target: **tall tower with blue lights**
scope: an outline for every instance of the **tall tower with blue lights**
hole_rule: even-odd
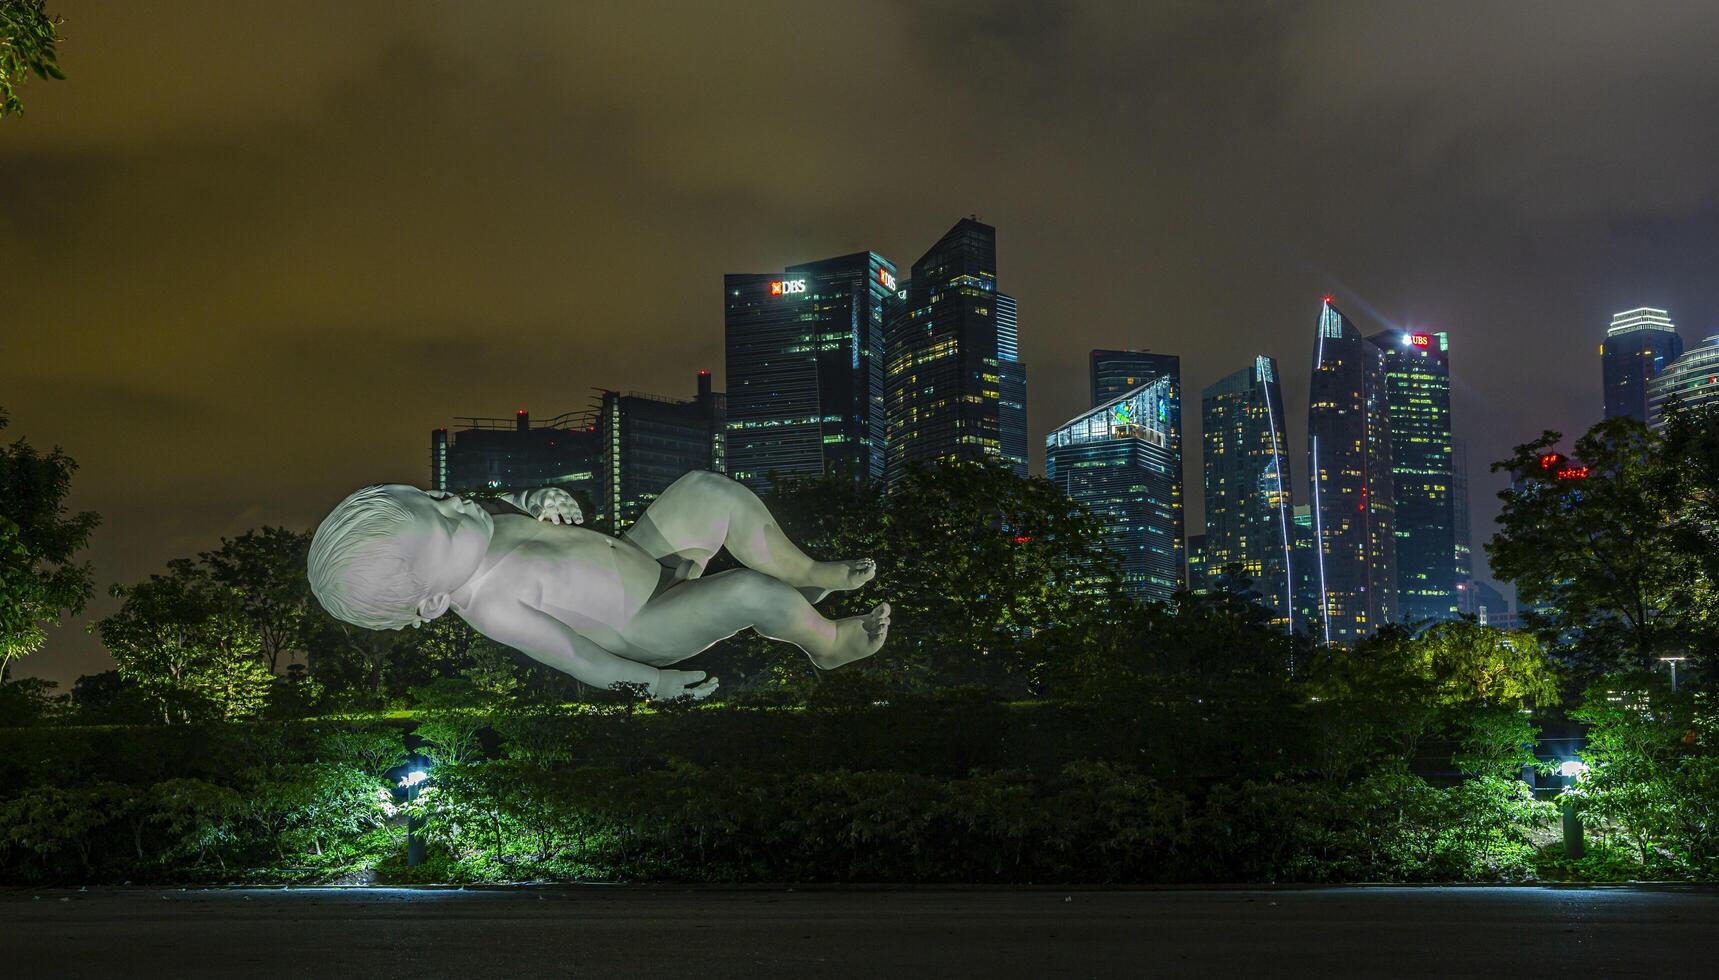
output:
[[[1326,642],[1353,643],[1398,618],[1392,451],[1384,350],[1366,338],[1326,296],[1319,315],[1311,378],[1308,427],[1310,500],[1314,542],[1316,613],[1323,621],[1321,633]]]
[[[980,460],[1003,463],[1022,476],[1027,475],[1026,368],[1020,358],[1016,303],[997,289],[995,228],[969,217],[958,222],[912,266],[911,277],[893,294],[886,317],[884,389],[886,429],[886,473],[891,480],[908,465]]]
[[[1285,627],[1294,621],[1292,481],[1284,403],[1276,360],[1262,355],[1251,364],[1206,387],[1201,394],[1205,510],[1204,563],[1208,575],[1219,575],[1236,566],[1252,582],[1251,589]]]

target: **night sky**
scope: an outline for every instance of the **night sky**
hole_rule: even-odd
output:
[[[1036,470],[1044,433],[1085,406],[1087,349],[1133,345],[1182,355],[1188,447],[1198,446],[1198,389],[1265,352],[1281,360],[1295,446],[1304,446],[1307,375],[1320,296],[1329,291],[1366,333],[1383,322],[1451,332],[1457,437],[1469,441],[1477,544],[1497,509],[1486,463],[1548,427],[1574,433],[1600,416],[1598,345],[1611,312],[1643,304],[1668,308],[1688,343],[1719,329],[1719,4],[1204,4],[868,3],[864,4],[106,3],[64,2],[63,82],[26,85],[24,118],[0,120],[0,398],[18,434],[79,459],[73,504],[104,516],[91,551],[100,592],[264,522],[308,529],[351,488],[376,481],[426,482],[429,430],[459,415],[555,414],[586,407],[593,385],[690,397],[697,368],[722,372],[721,276],[872,248],[907,267],[956,219],[971,213],[999,228],[999,286],[1018,297]],[[82,619],[62,629],[17,672],[65,681],[109,665]],[[1199,530],[1199,455],[1188,453],[1189,531]],[[1305,455],[1295,459],[1296,497],[1305,492]]]

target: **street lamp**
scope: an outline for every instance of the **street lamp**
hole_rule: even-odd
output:
[[[1687,656],[1665,656],[1658,658],[1660,662],[1668,664],[1670,669],[1670,675],[1671,691],[1676,692],[1678,688],[1677,670],[1678,664],[1687,660]]]
[[[1579,859],[1585,856],[1584,828],[1578,817],[1580,797],[1570,793],[1568,785],[1562,795],[1561,823],[1566,857],[1573,859]],[[1571,785],[1578,783],[1591,767],[1579,759],[1566,759],[1559,765],[1558,774],[1571,781]]]
[[[409,806],[417,800],[421,791],[431,780],[430,771],[432,760],[414,749],[407,754],[404,763],[391,769],[387,774],[392,781],[395,799]],[[416,866],[423,862],[425,854],[425,842],[422,836],[423,820],[415,813],[408,813],[407,828],[407,866]]]

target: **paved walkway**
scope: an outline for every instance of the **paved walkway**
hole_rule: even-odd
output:
[[[795,978],[1261,976],[1712,977],[1719,961],[1719,891],[1688,888],[1372,888],[1119,891],[1015,889],[730,889],[624,886],[582,886],[459,891],[381,889],[0,891],[0,974],[17,977],[458,977]]]

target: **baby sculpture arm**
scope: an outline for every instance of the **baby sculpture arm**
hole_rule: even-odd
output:
[[[527,513],[541,521],[556,524],[583,524],[583,514],[575,498],[567,491],[558,487],[544,487],[527,490],[516,491],[502,495],[499,499]]]
[[[555,618],[521,603],[511,603],[468,618],[479,631],[492,639],[512,647],[593,687],[606,690],[623,683],[644,687],[653,699],[671,700],[684,695],[700,700],[715,691],[718,685],[717,678],[707,678],[705,672],[662,669],[619,657],[573,631]]]

